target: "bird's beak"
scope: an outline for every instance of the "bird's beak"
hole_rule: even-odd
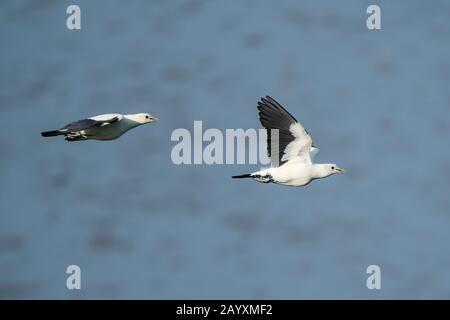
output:
[[[337,168],[336,170],[341,173],[345,173],[345,170],[341,168]]]
[[[160,119],[156,117],[152,117],[153,122],[158,122],[159,120]]]

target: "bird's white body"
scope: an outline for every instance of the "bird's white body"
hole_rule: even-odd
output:
[[[301,163],[295,161],[289,161],[283,165],[279,167],[274,167],[261,170],[251,174],[251,175],[256,177],[260,176],[265,178],[255,178],[255,180],[262,182],[268,182],[267,177],[272,181],[269,182],[274,182],[278,184],[289,186],[303,186],[307,184],[315,178],[312,174],[312,169],[314,165]]]
[[[98,121],[105,121],[118,116],[119,120],[113,123],[90,129],[80,131],[81,134],[87,137],[96,137],[92,139],[101,140],[113,140],[118,138],[131,129],[144,124],[138,121],[133,120],[133,115],[109,114],[101,115],[89,118],[90,119]]]
[[[299,187],[309,184],[312,180],[326,177],[334,173],[338,173],[340,169],[336,167],[337,170],[330,168],[335,166],[332,164],[322,164],[304,163],[296,159],[292,159],[281,166],[268,168],[250,174],[259,182],[272,182],[283,185]],[[262,178],[255,178],[259,176]]]

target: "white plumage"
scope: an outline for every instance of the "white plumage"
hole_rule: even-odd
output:
[[[268,183],[270,182],[288,186],[302,186],[306,185],[315,179],[324,178],[336,173],[341,173],[345,171],[334,164],[314,164],[312,160],[319,150],[313,146],[312,140],[309,134],[305,129],[295,118],[270,96],[266,96],[266,98],[262,98],[258,105],[260,120],[263,126],[267,131],[268,154],[271,159],[272,167],[249,174],[232,177],[235,178],[252,178],[260,182]]]

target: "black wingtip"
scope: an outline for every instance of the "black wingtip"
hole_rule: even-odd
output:
[[[283,113],[293,121],[297,122],[296,118],[290,113],[276,100],[269,95],[266,95],[265,98],[261,98],[261,101],[258,102],[258,110],[261,111],[269,109],[271,111],[275,111]]]

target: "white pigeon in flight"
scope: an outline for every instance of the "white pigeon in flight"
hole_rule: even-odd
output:
[[[147,113],[139,113],[137,114],[124,115],[120,114],[104,114],[70,123],[64,127],[58,130],[42,132],[41,135],[44,137],[48,137],[64,135],[66,141],[98,140],[113,140],[119,137],[129,130],[141,125],[157,121],[159,119]]]
[[[297,187],[307,185],[313,180],[327,177],[333,174],[345,172],[335,164],[316,164],[312,162],[314,156],[318,153],[318,149],[313,146],[311,137],[302,125],[287,111],[276,101],[268,95],[258,103],[259,116],[262,125],[267,131],[267,135],[268,155],[271,159],[272,167],[249,174],[234,176],[232,178],[252,178],[259,182],[268,183],[272,182],[278,184]]]

